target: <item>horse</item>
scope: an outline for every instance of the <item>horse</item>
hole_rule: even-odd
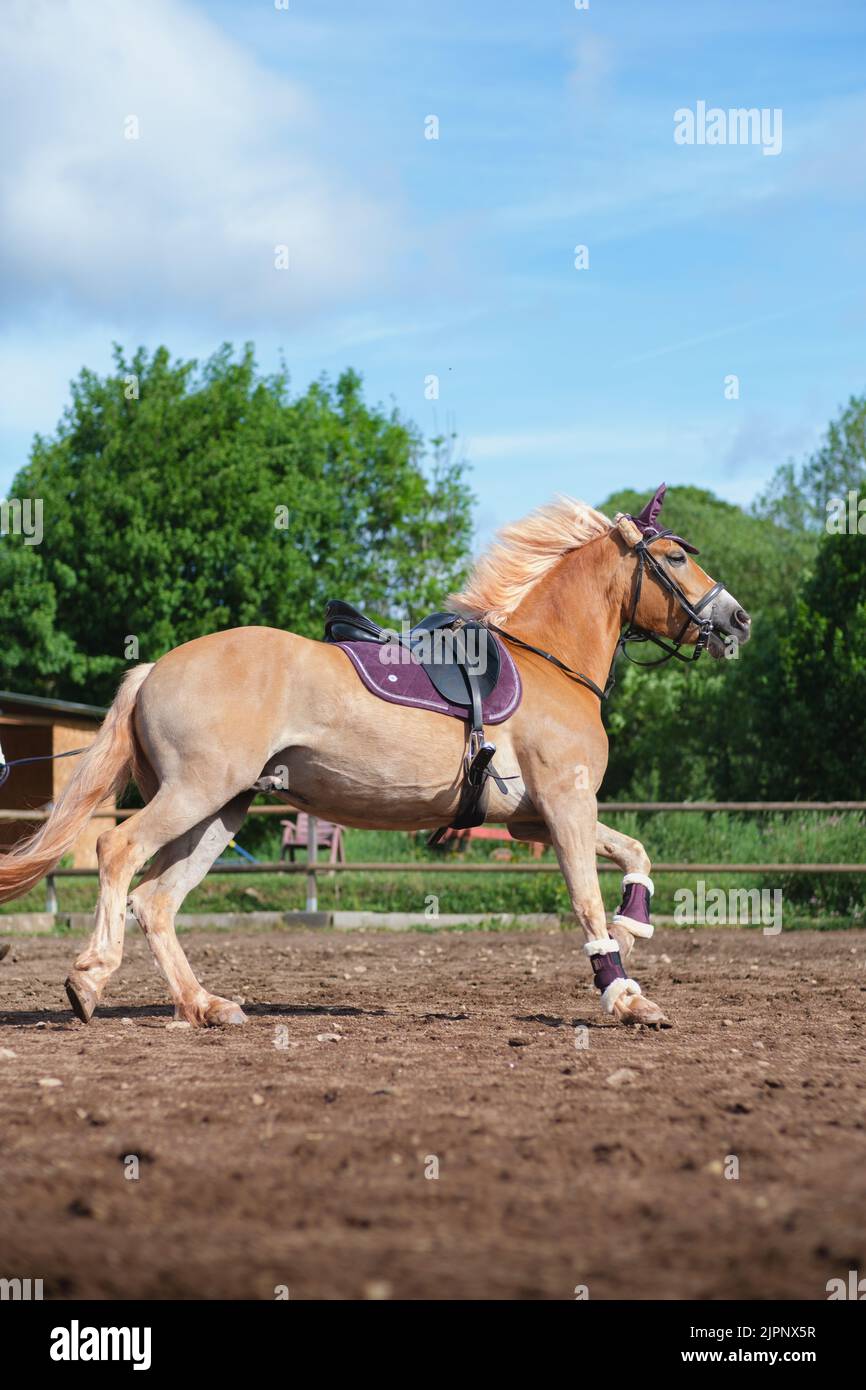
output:
[[[201,636],[127,672],[97,736],[40,830],[0,858],[0,902],[30,890],[69,851],[97,805],[134,778],[144,806],[97,838],[99,889],[93,934],[70,971],[65,988],[76,1017],[88,1024],[122,956],[127,905],[138,922],[167,983],[177,1017],[196,1027],[243,1024],[246,1018],[238,1003],[211,993],[197,980],[175,934],[174,915],[237,832],[257,791],[281,788],[282,799],[310,814],[351,827],[390,830],[436,830],[451,823],[459,805],[467,725],[436,712],[382,701],[365,688],[341,648],[278,629],[253,625]],[[596,797],[607,765],[608,741],[600,710],[615,658],[628,637],[657,642],[672,657],[684,646],[721,658],[730,644],[749,640],[751,619],[731,594],[696,564],[694,546],[658,525],[664,484],[638,518],[618,514],[613,521],[585,503],[562,497],[504,528],[476,564],[465,587],[450,599],[453,610],[500,633],[519,670],[523,700],[496,730],[496,754],[484,819],[507,826],[513,838],[553,845],[606,1015],[619,1022],[654,1027],[670,1026],[661,1007],[646,997],[625,968],[636,938],[650,936],[651,862],[642,843],[599,822]],[[609,929],[599,884],[596,855],[610,859],[623,870],[623,899]]]

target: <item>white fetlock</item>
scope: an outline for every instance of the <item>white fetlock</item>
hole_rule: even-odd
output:
[[[623,876],[622,883],[623,887],[633,883],[637,883],[645,886],[652,897],[654,893],[654,884],[652,879],[647,875],[637,872],[629,872]]]
[[[612,921],[614,925],[620,925],[626,927],[634,936],[646,939],[652,938],[654,930],[653,924],[645,924],[618,913],[613,916]],[[647,875],[637,872],[631,872],[624,875],[622,882],[623,890],[629,883],[637,883],[646,887],[651,898],[654,893],[654,885],[652,879]]]
[[[602,994],[601,1003],[605,1013],[613,1014],[615,1003],[625,994],[629,996],[636,996],[641,994],[641,989],[638,983],[630,978],[620,978],[613,981]]]
[[[599,954],[606,954],[619,951],[620,947],[618,942],[613,938],[609,936],[604,938],[596,939],[591,940],[584,945],[584,951],[590,957]]]

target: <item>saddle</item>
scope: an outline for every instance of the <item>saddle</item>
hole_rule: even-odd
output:
[[[464,761],[464,777],[457,814],[450,828],[461,829],[481,824],[485,817],[489,791],[488,778],[496,746],[485,739],[483,704],[495,691],[501,675],[501,650],[493,634],[481,623],[452,613],[438,612],[430,615],[402,634],[381,627],[343,600],[332,600],[327,604],[325,618],[325,640],[332,643],[373,643],[385,647],[396,642],[407,649],[416,663],[421,666],[434,689],[448,704],[463,707],[470,726],[468,745]],[[430,839],[429,844],[437,844],[449,827],[441,827]]]

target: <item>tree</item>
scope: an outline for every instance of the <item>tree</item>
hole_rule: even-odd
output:
[[[114,373],[104,378],[84,369],[72,387],[72,400],[53,438],[36,438],[29,462],[16,478],[10,496],[43,499],[44,537],[38,556],[22,555],[20,538],[8,537],[0,546],[0,591],[17,639],[4,653],[8,682],[61,697],[108,701],[129,659],[155,660],[169,648],[202,634],[237,625],[266,624],[319,636],[327,599],[346,594],[393,624],[436,605],[461,579],[471,534],[471,502],[463,461],[453,458],[449,440],[433,440],[431,457],[417,429],[396,412],[365,404],[360,377],[346,370],[334,385],[323,379],[292,399],[285,373],[260,377],[250,345],[236,358],[227,344],[206,363],[172,362],[165,347],[127,360],[116,347]],[[34,615],[29,638],[22,618]]]
[[[795,533],[807,531],[823,532],[827,518],[827,504],[833,498],[846,498],[849,490],[862,494],[866,488],[866,396],[850,397],[847,405],[829,426],[823,443],[799,466],[790,460],[778,469],[765,492],[758,498],[753,509],[756,515],[771,520]]]
[[[862,799],[863,776],[858,757],[866,739],[866,538],[858,534],[823,537],[814,570],[799,599],[792,628],[780,636],[775,670],[774,718],[766,727],[767,748],[774,766],[781,769],[785,794],[820,799]]]
[[[775,520],[798,546],[806,537],[812,548],[807,570],[795,594],[792,609],[768,642],[754,691],[754,723],[764,755],[764,789],[772,796],[808,796],[824,799],[860,799],[863,783],[853,751],[861,746],[866,729],[863,622],[866,599],[866,538],[857,533],[827,534],[828,502],[866,494],[866,395],[852,396],[828,429],[822,444],[799,467],[792,462],[782,465],[754,509],[756,515]]]
[[[53,692],[58,675],[81,668],[73,642],[57,626],[58,589],[46,575],[41,556],[36,548],[17,544],[5,538],[0,544],[0,631],[2,635],[2,681],[4,688],[21,689],[45,696]],[[73,576],[58,568],[55,581],[62,594],[72,582]]]

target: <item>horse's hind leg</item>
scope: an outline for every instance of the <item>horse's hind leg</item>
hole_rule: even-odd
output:
[[[142,810],[99,836],[97,847],[100,883],[94,931],[86,948],[78,956],[66,982],[66,991],[74,1012],[84,1022],[89,1022],[109,979],[119,965],[122,955],[127,892],[133,877],[156,851],[198,822],[209,809],[201,796],[195,801],[188,794],[163,786]]]
[[[86,948],[78,957],[65,985],[67,995],[75,1013],[84,1022],[88,1022],[109,980],[121,963],[125,930],[125,890],[115,886],[114,875],[117,847],[109,831],[97,840],[97,851],[100,885],[94,930]],[[135,779],[146,801],[151,802],[158,789],[156,775],[140,753]]]
[[[99,870],[99,892],[93,932],[86,948],[79,954],[65,983],[66,992],[73,1010],[82,1022],[89,1022],[109,980],[121,963],[125,926],[125,906],[127,890],[135,873],[148,856],[144,849],[139,850],[129,831],[137,817],[131,819],[100,835],[97,842],[97,854]]]
[[[243,793],[161,850],[130,898],[130,906],[145,934],[157,964],[168,984],[175,1006],[175,1015],[198,1027],[245,1023],[245,1016],[237,1003],[209,993],[198,981],[176,936],[173,918],[187,894],[204,878],[214,861],[230,841],[245,817],[253,795],[252,791]]]

